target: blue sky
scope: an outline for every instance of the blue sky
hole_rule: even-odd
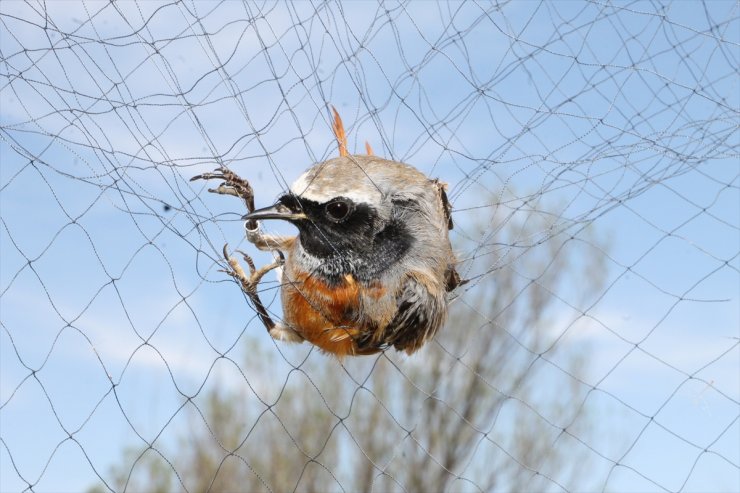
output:
[[[246,249],[237,201],[211,195],[188,178],[223,161],[255,184],[258,205],[268,205],[304,168],[335,154],[327,103],[337,105],[347,126],[350,148],[361,153],[367,139],[379,155],[401,160],[448,182],[457,225],[452,240],[458,245],[480,245],[503,263],[512,261],[518,249],[497,245],[496,229],[478,231],[470,225],[479,217],[531,214],[550,218],[539,238],[565,231],[587,252],[604,246],[608,271],[602,291],[584,294],[577,278],[558,292],[549,332],[554,344],[588,353],[590,364],[571,378],[556,366],[542,371],[542,386],[576,377],[594,387],[585,404],[604,416],[603,441],[593,442],[591,483],[607,491],[732,491],[740,488],[740,284],[738,280],[740,201],[738,65],[740,34],[736,2],[683,2],[661,7],[645,2],[623,4],[514,2],[497,9],[485,3],[344,4],[245,5],[235,2],[193,4],[61,2],[38,5],[9,1],[0,5],[2,63],[0,157],[0,250],[0,491],[16,491],[25,486],[15,469],[39,491],[79,491],[95,482],[136,438],[173,440],[187,423],[181,413],[167,426],[184,394],[194,394],[201,385],[240,388],[246,383],[237,368],[217,356],[226,351],[239,362],[246,330],[268,350],[274,349],[237,290],[214,264],[224,243]],[[309,348],[282,348],[274,370],[277,383]],[[256,374],[249,380],[266,396],[280,390]],[[516,237],[510,243],[535,245],[538,238]]]

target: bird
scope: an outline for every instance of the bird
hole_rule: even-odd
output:
[[[249,212],[244,216],[247,240],[261,250],[277,252],[278,261],[257,270],[249,256],[241,252],[250,269],[249,276],[224,246],[224,255],[229,265],[227,273],[238,280],[253,302],[270,335],[277,340],[311,343],[324,352],[339,357],[375,354],[390,348],[412,354],[433,337],[445,322],[448,309],[448,293],[463,283],[456,269],[456,261],[448,233],[453,225],[445,184],[426,175],[411,165],[378,157],[366,142],[366,155],[348,153],[343,122],[334,107],[333,130],[338,143],[340,156],[315,165],[299,176],[286,192],[272,206],[255,209],[253,191],[247,182],[225,167],[192,179],[222,178],[225,182],[213,192],[243,197]],[[260,300],[256,287],[265,273],[274,269],[278,272],[283,313],[282,321],[274,322]],[[294,237],[264,233],[262,222],[274,220],[288,221],[298,230]]]

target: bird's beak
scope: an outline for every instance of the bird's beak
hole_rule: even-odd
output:
[[[254,220],[277,219],[291,221],[296,221],[306,219],[306,215],[302,212],[296,212],[281,203],[278,203],[268,207],[256,210],[243,216],[242,219],[247,221]]]

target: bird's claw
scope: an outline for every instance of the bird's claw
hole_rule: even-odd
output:
[[[190,181],[219,179],[224,181],[216,187],[207,189],[209,192],[223,195],[231,195],[242,199],[245,203],[248,212],[254,211],[254,193],[253,189],[248,181],[242,178],[225,166],[219,166],[215,171],[200,174],[192,177]]]
[[[223,246],[223,256],[230,268],[219,270],[229,275],[241,283],[243,291],[251,296],[256,295],[256,290],[257,286],[266,273],[283,265],[285,258],[281,256],[272,263],[257,269],[252,258],[244,252],[236,249],[235,252],[241,254],[243,259],[247,263],[249,270],[249,276],[245,271],[237,259],[228,253],[228,243]]]
[[[259,275],[252,258],[242,251],[237,250],[236,252],[240,253],[247,264],[249,268],[249,275],[245,272],[238,259],[228,253],[228,243],[223,246],[223,254],[224,258],[227,262],[228,268],[218,270],[227,274],[239,282],[244,292],[251,296],[256,294],[257,285],[264,274]]]
[[[282,262],[279,260],[257,269],[251,257],[242,251],[236,250],[236,252],[240,253],[247,264],[250,272],[248,276],[238,260],[228,252],[228,243],[223,246],[223,254],[224,258],[227,262],[228,268],[220,270],[238,281],[243,291],[250,299],[254,305],[258,315],[269,332],[273,329],[276,325],[270,317],[257,292],[257,287],[263,276],[269,271],[281,266]]]
[[[242,290],[252,302],[259,317],[270,333],[277,326],[271,318],[260,298],[257,289],[258,284],[266,273],[282,265],[282,261],[278,260],[270,264],[257,269],[251,257],[245,253],[237,250],[242,256],[249,268],[249,276],[245,271],[237,259],[228,253],[228,243],[223,246],[223,257],[227,263],[227,267],[219,270],[236,280],[240,285]],[[192,177],[189,181],[218,179],[223,181],[215,188],[208,188],[209,192],[224,195],[231,195],[242,199],[249,214],[255,210],[254,201],[254,191],[248,181],[242,178],[225,166],[220,166],[213,171],[200,174]],[[257,229],[257,221],[250,220],[247,225],[250,230]]]

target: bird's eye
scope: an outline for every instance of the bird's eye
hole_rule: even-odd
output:
[[[343,220],[349,215],[352,210],[352,203],[347,199],[336,199],[326,204],[325,209],[327,214],[330,219],[338,222]]]

